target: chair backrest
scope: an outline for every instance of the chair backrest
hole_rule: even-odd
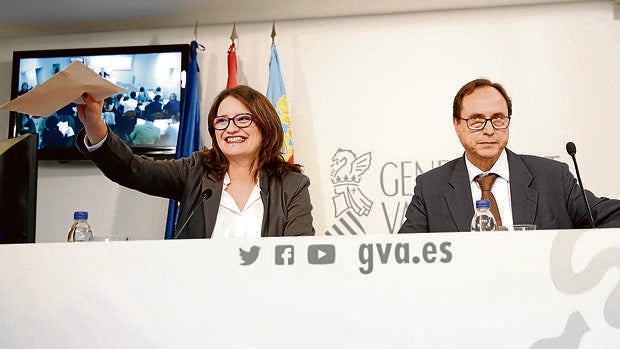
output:
[[[123,115],[128,118],[135,118],[137,116],[137,112],[134,110],[130,110],[125,112],[124,113]]]
[[[154,112],[156,113],[151,113],[151,115],[153,118],[154,119],[161,119],[165,118],[165,116],[163,112]]]

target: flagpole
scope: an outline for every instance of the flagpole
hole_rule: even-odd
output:
[[[231,40],[231,44],[228,50],[227,57],[228,75],[227,84],[226,88],[228,89],[233,88],[237,86],[237,62],[235,41],[238,37],[237,36],[236,27],[236,23],[233,23],[233,27],[230,38]]]

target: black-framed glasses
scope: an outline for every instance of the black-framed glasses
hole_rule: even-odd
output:
[[[242,113],[238,114],[231,118],[224,116],[218,116],[214,118],[213,123],[213,127],[217,130],[223,130],[227,129],[229,125],[231,120],[232,120],[235,125],[239,128],[245,128],[251,125],[253,121],[253,115],[249,113]]]
[[[478,131],[484,129],[489,121],[494,129],[499,130],[507,129],[509,126],[511,117],[509,116],[498,115],[500,116],[495,116],[491,118],[485,118],[477,116],[474,116],[470,118],[458,118],[465,121],[468,129]]]

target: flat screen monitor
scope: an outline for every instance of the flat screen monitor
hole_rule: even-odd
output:
[[[131,146],[135,153],[158,158],[171,158],[175,156],[185,77],[190,47],[189,44],[161,45],[27,51],[13,51],[11,90],[11,100],[42,83],[74,61],[79,61],[109,81],[126,90],[105,100],[102,112],[102,117],[111,130]],[[71,103],[50,115],[33,115],[11,112],[9,127],[9,138],[29,133],[39,134],[38,153],[38,160],[84,160],[85,158],[75,147],[76,134],[84,127],[77,116],[76,106]]]
[[[38,167],[37,156],[38,134],[27,134],[18,137],[0,141],[0,243],[34,243],[35,239],[37,184]]]

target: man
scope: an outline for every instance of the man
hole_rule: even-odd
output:
[[[133,145],[154,145],[160,139],[160,135],[161,131],[154,123],[153,114],[148,114],[145,118],[145,123],[143,124],[136,125],[133,131],[129,136],[131,140]]]
[[[526,155],[518,155],[507,149],[512,108],[511,101],[503,87],[486,79],[476,79],[464,85],[455,96],[453,107],[453,125],[465,152],[463,156],[417,177],[414,195],[406,213],[406,219],[398,233],[469,231],[475,202],[482,197],[485,182],[489,180],[490,193],[486,192],[487,197],[492,193],[492,202],[496,201],[495,214],[504,227],[516,224],[535,224],[538,229],[566,229],[590,227],[589,214],[577,183],[566,164],[545,158]],[[620,201],[597,197],[590,192],[586,192],[596,227],[620,227]]]
[[[156,95],[153,100],[153,101],[146,105],[145,109],[144,110],[144,114],[150,116],[154,118],[159,114],[162,114],[162,105],[160,101],[161,100],[161,96],[160,95]]]
[[[175,93],[170,93],[169,100],[163,108],[164,112],[167,117],[172,118],[176,116],[178,118],[180,114],[180,103],[177,99],[177,97]]]
[[[129,96],[124,96],[122,100],[120,101],[120,105],[123,106],[123,112],[134,111],[138,106],[138,102],[136,99],[136,93],[135,91],[131,91]]]

